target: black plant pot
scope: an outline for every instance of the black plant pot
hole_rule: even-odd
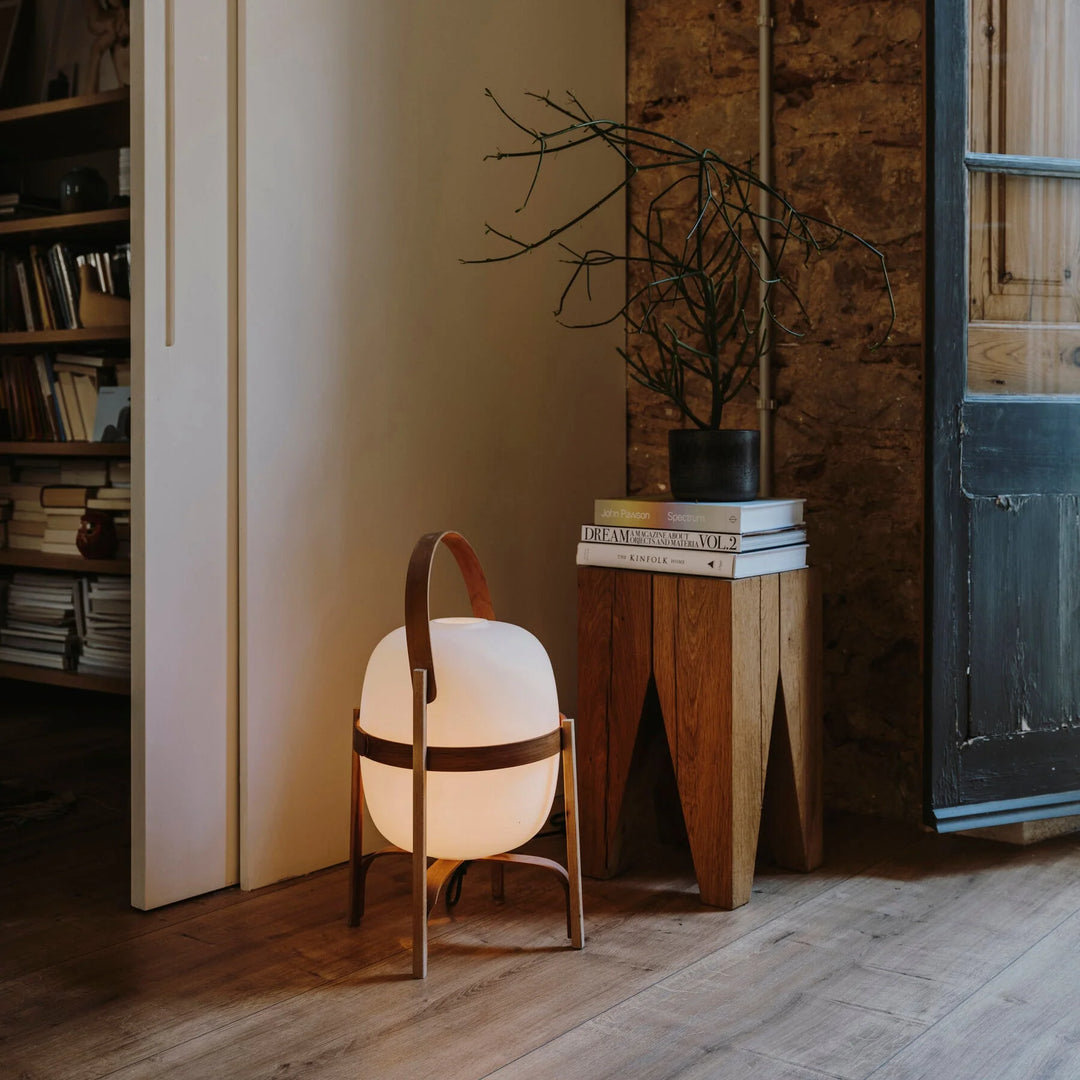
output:
[[[669,431],[669,475],[671,492],[675,498],[685,500],[744,501],[756,498],[759,490],[759,451],[760,439],[758,430],[706,429],[674,429]]]

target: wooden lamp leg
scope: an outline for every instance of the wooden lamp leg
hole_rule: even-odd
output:
[[[422,668],[412,670],[413,704],[413,807],[412,897],[413,903],[413,977],[423,980],[427,975],[427,942],[428,919],[427,886],[426,820],[427,722],[426,712],[427,694],[427,671]]]
[[[573,720],[562,718],[560,724],[562,732],[562,761],[564,792],[564,809],[567,850],[567,873],[569,881],[569,908],[572,948],[581,949],[584,945],[583,903],[580,861],[580,840],[579,836],[576,749]]]
[[[500,862],[492,862],[490,868],[491,890],[493,900],[497,903],[503,903],[505,900],[505,886],[504,865]]]
[[[352,784],[350,816],[349,894],[348,911],[348,926],[357,926],[364,913],[366,870],[360,866],[363,853],[363,792],[360,755],[354,751],[352,755]],[[355,732],[360,709],[355,709],[353,715],[353,728]]]

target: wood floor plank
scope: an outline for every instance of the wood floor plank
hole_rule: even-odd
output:
[[[686,964],[844,881],[868,856],[861,843],[820,876],[765,872],[752,903],[734,914],[702,908],[686,858],[675,877],[651,871],[585,885],[590,937],[583,953],[566,949],[558,888],[539,875],[532,891],[520,895],[509,876],[507,904],[494,910],[483,888],[467,888],[460,915],[432,925],[430,975],[424,983],[407,979],[407,914],[403,888],[399,912],[373,917],[363,931],[392,949],[392,955],[347,958],[349,934],[338,919],[326,924],[315,971],[326,977],[275,998],[251,972],[257,951],[242,966],[248,980],[241,994],[230,994],[223,966],[216,982],[196,991],[204,1034],[195,1036],[191,1016],[142,1039],[146,1054],[117,1069],[118,1053],[107,1060],[116,1079],[228,1076],[235,1080],[296,1072],[310,1079],[427,1076],[474,1078],[543,1043],[666,974],[672,963]],[[163,962],[130,992],[133,1008],[144,998],[156,1004],[190,996]],[[42,1070],[28,1041],[15,1061],[29,1080],[60,1080],[93,1074],[67,1072],[59,1051],[50,1051]],[[114,1015],[95,1002],[84,1014],[78,1042]],[[334,957],[344,953],[352,972],[331,979]],[[477,1042],[467,1035],[478,1030],[498,1034]],[[154,947],[169,953],[179,944],[165,940]],[[237,1000],[247,1005],[248,1014],[237,1019]]]
[[[637,1080],[683,1075],[681,1068],[721,1049],[747,1051],[846,1080],[862,1080],[916,1041],[1027,950],[1080,903],[1076,887],[1080,858],[1075,845],[1048,846],[1018,855],[953,839],[929,837],[904,857],[888,860],[677,972],[494,1074],[500,1080],[540,1076],[587,1076],[592,1080],[632,1075]],[[927,1071],[927,1077],[983,1077],[980,1071]],[[1046,1038],[1061,1055],[1063,1033],[1053,1029]],[[1015,1040],[1025,1029],[1008,1025]],[[912,1075],[902,1071],[886,1078],[896,1080]]]
[[[935,1080],[947,1076],[976,1076],[983,1080],[1071,1080],[1080,1075],[1080,916],[1074,914],[1057,926],[919,1038],[870,1075],[876,1080]]]
[[[585,882],[589,939],[584,952],[568,949],[558,884],[529,870],[507,875],[507,902],[496,906],[480,877],[468,877],[459,909],[433,918],[429,980],[409,979],[407,862],[373,869],[368,916],[357,930],[345,928],[345,870],[340,868],[271,889],[141,914],[95,894],[81,917],[79,898],[47,898],[39,921],[27,907],[17,924],[0,919],[0,958],[15,948],[23,973],[0,982],[0,1079],[5,1080],[240,1080],[301,1075],[305,1080],[530,1078],[602,1079],[891,1080],[1074,1080],[1080,1073],[1076,971],[1080,969],[1080,847],[1069,837],[1022,849],[961,837],[939,837],[869,820],[845,819],[831,830],[826,867],[808,876],[759,866],[750,904],[731,913],[701,906],[687,852],[634,848],[629,871],[611,880]],[[60,957],[46,945],[50,929],[68,920],[88,938],[71,957]],[[24,934],[38,943],[42,956],[18,948]]]

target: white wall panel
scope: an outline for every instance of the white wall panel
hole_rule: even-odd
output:
[[[536,215],[515,220],[531,171],[481,159],[515,137],[483,93],[490,86],[516,107],[526,89],[572,90],[597,109],[618,117],[625,107],[623,0],[307,0],[250,0],[241,6],[241,368],[241,882],[249,888],[346,858],[351,708],[358,703],[366,658],[380,637],[402,621],[404,570],[413,541],[425,531],[455,527],[472,541],[486,566],[498,615],[535,631],[552,654],[564,706],[572,711],[575,692],[575,537],[594,496],[624,489],[624,370],[613,350],[622,330],[569,331],[551,318],[566,271],[547,256],[486,268],[461,266],[458,258],[493,251],[482,227],[487,219],[542,229],[622,177],[618,161],[603,155],[582,173],[552,166],[553,193],[537,196]],[[465,610],[465,596],[448,565],[437,570],[435,613]],[[624,241],[622,202],[616,199],[589,239],[618,249]],[[610,298],[618,306],[623,281],[612,279]]]
[[[147,0],[132,5],[133,125],[133,575],[133,904],[147,909],[238,881],[237,620],[235,482],[235,130],[235,5],[212,0]],[[168,190],[174,192],[174,274],[168,274]],[[173,80],[173,152],[170,176],[166,88],[170,67]],[[166,309],[171,288],[175,314],[172,346],[166,346]],[[172,42],[166,38],[169,6],[173,19]]]

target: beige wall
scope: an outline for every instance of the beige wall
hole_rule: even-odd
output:
[[[601,156],[592,175],[552,169],[553,194],[538,196],[535,215],[514,215],[529,183],[530,171],[481,158],[515,138],[482,92],[488,86],[516,105],[525,89],[573,90],[585,101],[618,117],[624,108],[623,0],[484,0],[384,2],[260,0],[241,9],[241,384],[241,875],[248,888],[339,861],[346,856],[350,715],[359,698],[366,657],[380,637],[402,621],[404,573],[412,542],[425,531],[455,527],[472,541],[485,564],[499,616],[535,631],[551,652],[564,708],[573,711],[575,690],[575,534],[597,494],[624,490],[624,371],[614,352],[621,330],[569,331],[551,318],[566,268],[540,256],[497,267],[461,266],[458,258],[494,252],[483,232],[484,220],[539,230],[621,177],[617,162]],[[443,564],[433,590],[435,614],[465,611],[464,592]],[[623,209],[615,203],[587,239],[617,248],[623,243]],[[623,284],[612,280],[612,299],[617,305]]]

